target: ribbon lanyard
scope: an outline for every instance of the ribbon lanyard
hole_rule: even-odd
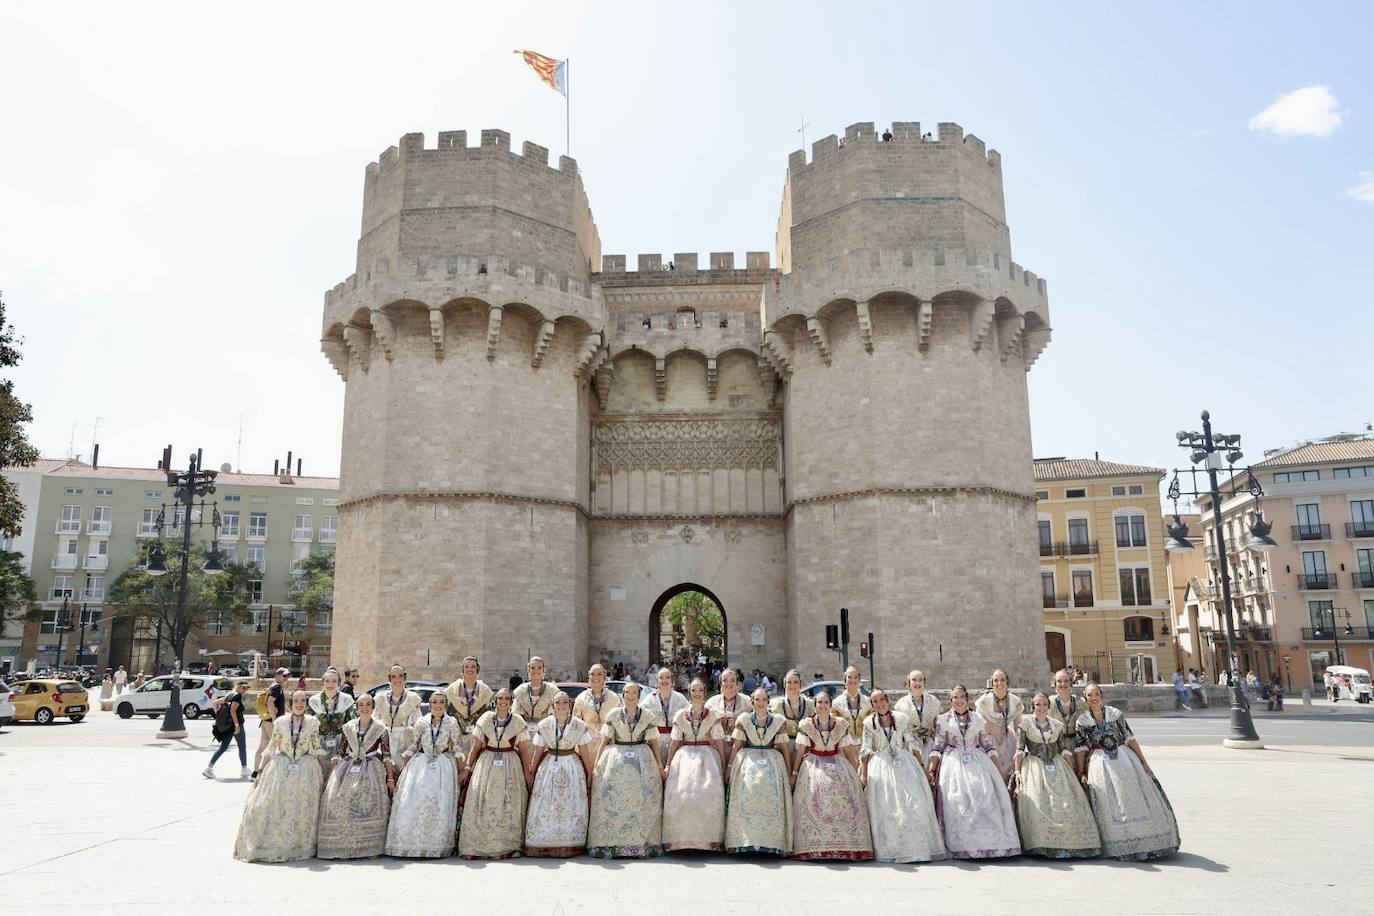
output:
[[[467,717],[470,721],[472,714],[472,705],[478,691],[475,684],[473,690],[470,694],[464,681],[461,686],[467,710]]]
[[[794,717],[791,713],[791,702],[785,695],[783,705],[785,718],[795,722],[800,721],[803,716],[805,705],[805,698],[798,696],[797,713]]]
[[[400,708],[404,703],[405,699],[404,690],[400,702],[394,702],[395,693],[393,692],[388,693],[388,703],[391,727],[395,727],[395,720]]]
[[[1034,720],[1036,728],[1042,739],[1042,743],[1048,747],[1050,740],[1046,735],[1037,717]]]
[[[442,718],[436,725],[431,718],[431,723],[429,727],[431,738],[431,753],[435,754],[439,753],[437,743],[438,736],[442,730],[444,722]]]
[[[915,705],[915,709],[917,714],[917,724],[920,725],[923,721],[923,715],[925,699],[924,694],[922,694],[922,698],[919,705]]]
[[[669,700],[664,700],[661,693],[658,696],[658,700],[661,708],[663,721],[665,722],[669,722],[669,711],[671,704],[671,693]]]
[[[289,725],[289,728],[292,746],[292,760],[296,759],[298,742],[304,728],[304,717],[301,718],[299,729],[295,726],[294,715],[292,721]]]
[[[641,710],[636,706],[633,720],[627,711],[623,718],[624,718],[628,735],[628,740],[634,740],[634,729],[641,717]]]
[[[504,721],[499,724],[499,729],[495,731],[495,747],[500,748],[505,732],[512,719],[512,714],[508,713]]]
[[[753,725],[759,739],[757,743],[764,744],[766,741],[767,732],[773,720],[773,715],[768,714],[763,724],[759,724],[756,717],[756,713],[751,712],[750,716],[750,720]]]
[[[823,748],[829,750],[830,737],[835,728],[836,722],[836,717],[832,714],[829,719],[829,727],[822,731],[819,721],[819,716],[813,717],[813,723],[818,733],[822,738]]]
[[[891,725],[884,724],[881,717],[878,718],[878,723],[890,748],[893,743],[893,736],[895,729],[895,719],[892,713],[888,712],[887,717],[891,723]]]
[[[970,714],[966,713],[962,715],[955,713],[956,722],[959,728],[961,737],[961,743],[966,742],[966,734],[970,724],[971,720],[967,718]]]
[[[692,728],[694,742],[699,740],[699,735],[700,729],[706,719],[708,711],[703,707],[700,714],[700,718],[694,721],[693,712],[690,708],[688,711],[687,718],[688,723]]]
[[[605,691],[604,689],[599,693],[592,693],[592,702],[595,715],[599,718],[601,713],[601,709],[605,700]]]
[[[366,757],[366,735],[363,731],[361,723],[355,723],[355,730],[357,742],[356,753],[356,758],[360,763]]]

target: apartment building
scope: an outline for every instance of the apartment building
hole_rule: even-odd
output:
[[[158,647],[164,664],[173,660],[170,637],[151,622],[113,621],[107,591],[121,572],[140,560],[145,546],[157,537],[157,519],[166,506],[164,538],[180,541],[182,517],[163,471],[153,468],[94,466],[76,461],[48,461],[37,470],[37,487],[30,486],[23,539],[30,550],[30,572],[36,583],[41,619],[26,623],[16,652],[0,658],[0,668],[56,663],[73,663],[78,661],[112,667],[123,663],[132,672],[155,670]],[[245,474],[222,470],[209,500],[217,504],[222,520],[218,543],[226,561],[253,565],[261,576],[250,584],[251,624],[213,618],[191,632],[185,658],[216,662],[221,668],[237,663],[256,649],[294,670],[321,667],[328,660],[331,619],[306,620],[288,601],[293,571],[313,552],[332,551],[337,535],[337,478],[293,476],[288,468],[275,474]],[[193,527],[192,540],[208,546],[211,527]],[[58,633],[65,600],[69,630]],[[5,469],[5,475],[32,474],[35,469]]]
[[[1280,545],[1266,553],[1246,549],[1250,516],[1258,503],[1248,492],[1222,498],[1222,525],[1230,569],[1232,601],[1242,671],[1253,669],[1265,679],[1278,671],[1294,689],[1321,685],[1325,667],[1339,662],[1369,669],[1374,663],[1374,436],[1343,434],[1269,452],[1251,469],[1265,493],[1258,502],[1273,527],[1271,537]],[[1186,616],[1190,600],[1198,616],[1195,630],[1186,634],[1191,645],[1211,660],[1214,671],[1225,658],[1219,562],[1210,498],[1200,499],[1205,579],[1195,583],[1183,608]],[[1181,636],[1195,625],[1186,617],[1179,622]]]
[[[1179,661],[1170,626],[1170,593],[1162,529],[1159,484],[1165,472],[1157,468],[1092,459],[1058,458],[1034,460],[1046,654],[1052,669],[1075,665],[1106,682],[1154,683],[1167,678]]]

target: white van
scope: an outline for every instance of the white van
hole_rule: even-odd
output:
[[[233,681],[219,676],[203,675],[161,676],[153,678],[136,690],[126,691],[115,698],[115,712],[125,720],[136,714],[146,714],[150,718],[157,718],[164,714],[169,704],[173,682],[180,681],[180,700],[184,717],[188,719],[196,719],[203,713],[210,711],[215,701],[233,692]]]

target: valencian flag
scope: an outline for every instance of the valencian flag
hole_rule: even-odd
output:
[[[567,61],[556,60],[530,50],[518,50],[513,53],[521,55],[525,62],[546,85],[567,97],[568,93],[567,80]]]

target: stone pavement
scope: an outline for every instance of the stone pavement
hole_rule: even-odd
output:
[[[266,866],[238,863],[231,850],[247,783],[233,778],[210,782],[198,775],[208,758],[209,720],[188,723],[191,735],[184,741],[157,741],[156,722],[141,717],[123,722],[107,713],[79,725],[16,725],[0,731],[0,821],[10,829],[0,876],[0,913],[90,913],[221,908],[227,898],[253,914],[317,912],[325,908],[397,907],[403,897],[407,915],[437,912],[551,914],[627,912],[775,914],[804,904],[807,913],[835,906],[896,907],[939,913],[1062,912],[1066,905],[1113,913],[1284,913],[1357,905],[1363,909],[1374,896],[1374,875],[1367,866],[1374,813],[1374,750],[1366,724],[1294,720],[1269,730],[1289,742],[1256,752],[1222,750],[1210,735],[1221,723],[1200,721],[1192,746],[1150,745],[1149,734],[1167,731],[1171,723],[1142,721],[1137,730],[1178,814],[1184,847],[1175,859],[1143,864],[1097,861],[1066,863],[1033,859],[912,866],[806,863],[712,855],[672,856],[650,861],[520,860],[493,862],[375,860]],[[229,755],[217,767],[224,777],[237,772],[237,760]],[[1319,728],[1351,744],[1316,743]]]

